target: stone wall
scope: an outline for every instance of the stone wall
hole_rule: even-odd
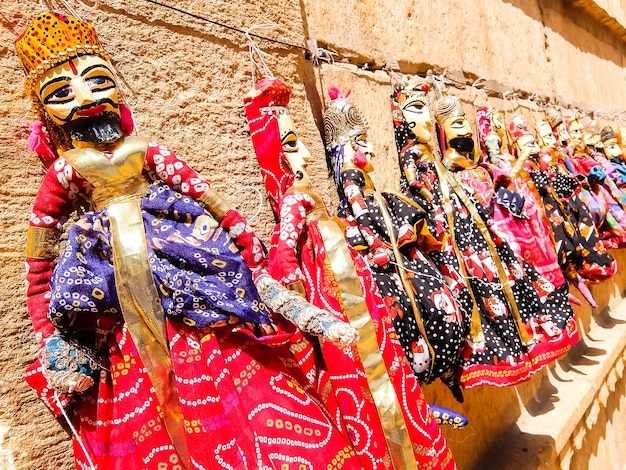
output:
[[[203,17],[241,29],[272,22],[279,26],[254,32],[300,47],[306,39],[316,39],[319,46],[338,53],[335,66],[313,67],[301,48],[257,39],[272,72],[294,87],[290,110],[302,140],[314,156],[310,166],[311,178],[331,209],[337,200],[326,170],[320,124],[326,99],[325,90],[331,83],[352,91],[353,100],[363,109],[371,125],[370,138],[377,153],[374,181],[379,188],[397,187],[398,171],[389,110],[390,78],[382,69],[396,63],[406,74],[443,73],[456,82],[446,90],[462,97],[470,115],[474,105],[490,104],[523,113],[532,120],[542,115],[539,105],[524,99],[533,94],[549,101],[588,110],[626,110],[624,55],[625,15],[622,3],[615,0],[565,2],[561,0],[392,1],[266,0],[239,2],[220,0],[162,0],[168,4],[197,15],[192,17],[146,0],[101,0],[98,10],[88,9],[75,0],[67,0],[83,18],[93,23],[120,74],[125,96],[135,115],[140,133],[168,145],[209,178],[215,188],[237,203],[247,217],[255,216],[254,227],[265,242],[272,229],[272,217],[267,202],[259,209],[254,187],[265,195],[247,129],[241,98],[254,85],[245,35],[199,19]],[[38,2],[0,1],[0,162],[0,327],[4,337],[0,344],[0,468],[72,469],[71,449],[65,434],[24,383],[20,376],[35,357],[38,348],[25,310],[23,256],[29,212],[44,171],[26,146],[29,105],[22,92],[22,75],[12,44],[38,11]],[[446,433],[461,468],[471,470],[499,449],[497,440],[518,421],[533,400],[542,403],[558,395],[560,384],[548,370],[520,388],[470,390],[463,406],[455,404],[437,384],[424,387],[431,400],[467,413],[473,424],[465,431]],[[597,291],[608,309],[610,299],[619,299],[625,286],[616,280]],[[597,312],[579,308],[582,331],[591,331]],[[486,79],[489,93],[465,88],[479,78]],[[521,99],[502,101],[502,91],[517,91]],[[557,391],[545,395],[546,383]]]

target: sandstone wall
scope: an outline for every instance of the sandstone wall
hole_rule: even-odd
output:
[[[311,178],[331,209],[337,203],[334,187],[327,177],[320,126],[328,84],[352,90],[352,96],[371,122],[370,138],[378,155],[374,180],[379,188],[397,186],[398,171],[389,110],[390,78],[381,68],[396,61],[404,74],[423,74],[430,70],[453,79],[457,85],[446,89],[462,97],[469,114],[475,105],[487,103],[527,115],[532,120],[542,116],[541,108],[529,100],[502,100],[502,91],[516,90],[522,98],[535,94],[553,102],[587,109],[626,110],[624,55],[625,16],[623,3],[613,0],[568,2],[564,0],[384,1],[273,0],[237,2],[221,0],[163,0],[171,6],[241,29],[272,22],[279,27],[254,31],[299,47],[310,37],[320,45],[338,53],[336,66],[313,67],[305,58],[302,49],[257,39],[257,43],[268,55],[265,60],[273,73],[294,87],[290,108],[301,138],[314,156],[310,166]],[[101,0],[98,10],[87,9],[74,0],[67,0],[83,18],[93,23],[119,71],[126,98],[134,112],[140,133],[164,143],[191,162],[226,196],[232,198],[249,218],[258,213],[253,225],[266,242],[273,226],[268,203],[259,210],[254,188],[265,194],[247,129],[241,98],[253,85],[246,38],[241,34],[144,0]],[[30,120],[29,105],[22,92],[22,74],[11,44],[38,12],[38,2],[0,1],[0,162],[0,332],[0,425],[4,439],[0,444],[0,468],[71,469],[71,450],[65,434],[20,378],[24,370],[38,351],[24,304],[23,255],[29,211],[43,174],[36,157],[25,148],[28,132],[23,122]],[[471,469],[495,448],[490,444],[522,414],[525,402],[536,397],[549,374],[542,374],[521,388],[471,390],[463,406],[456,405],[437,384],[424,387],[431,400],[466,412],[473,422],[470,430],[446,434],[462,469]],[[490,93],[473,91],[459,84],[472,84],[478,77],[486,80]],[[583,330],[593,322],[593,311],[579,309]],[[615,282],[613,296],[619,297],[625,286]],[[605,112],[602,119],[615,118],[614,113]]]

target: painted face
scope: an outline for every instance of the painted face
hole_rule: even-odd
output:
[[[562,123],[558,124],[557,128],[558,139],[561,145],[566,146],[570,142],[571,138],[567,129],[566,123]]]
[[[364,131],[350,137],[350,141],[343,145],[344,157],[344,162],[352,162],[357,167],[368,173],[374,170],[374,168],[371,161],[374,156],[371,144],[367,139],[367,133]]]
[[[499,135],[501,139],[504,139],[505,133],[506,135],[506,130],[503,115],[501,111],[497,109],[491,109],[489,115],[491,122],[493,128],[498,135]]]
[[[572,142],[583,142],[582,127],[580,121],[576,120],[574,120],[570,122],[568,130]]]
[[[62,126],[72,121],[85,117],[93,117],[108,112],[119,113],[120,98],[111,66],[108,62],[97,56],[81,56],[51,69],[41,76],[35,85],[35,90],[49,116],[57,125]]]
[[[111,64],[98,56],[88,55],[75,58],[49,70],[39,78],[35,84],[35,89],[47,114],[53,122],[70,133],[73,140],[92,142],[111,142],[121,137],[120,117],[120,97]]]
[[[408,125],[412,130],[419,143],[429,143],[431,139],[433,124],[431,118],[426,96],[422,94],[409,94],[406,99],[401,105],[404,118]]]
[[[611,157],[618,157],[622,155],[623,155],[622,149],[619,146],[616,138],[612,138],[605,141],[604,144],[605,153]]]
[[[443,125],[447,143],[450,148],[454,149],[463,154],[468,154],[474,151],[474,145],[471,128],[465,116],[455,116],[444,120]]]
[[[541,121],[536,123],[536,129],[539,137],[540,143],[544,148],[548,148],[555,149],[557,145],[557,140],[549,123],[545,121]]]
[[[279,114],[277,118],[283,151],[288,162],[295,176],[296,181],[298,181],[309,186],[310,182],[309,177],[306,171],[311,155],[308,149],[299,139],[296,133],[293,122],[287,111]]]
[[[536,155],[540,152],[540,148],[535,139],[531,134],[521,136],[517,141],[516,144],[520,152],[520,157],[528,157],[532,155]]]

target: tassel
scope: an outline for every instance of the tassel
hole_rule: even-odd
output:
[[[43,122],[39,120],[33,121],[31,132],[28,141],[28,148],[38,154],[38,155],[44,163],[49,163],[57,158],[58,156],[49,143],[48,137],[43,129]]]
[[[130,135],[134,132],[135,126],[133,116],[131,111],[129,107],[124,104],[120,104],[120,114],[122,130],[124,133],[124,135]]]
[[[338,98],[347,98],[350,94],[351,90],[348,90],[348,92],[344,94],[336,85],[330,85],[328,89],[328,94],[331,100],[334,100]]]
[[[578,306],[582,305],[582,302],[577,297],[570,293],[568,293],[568,299],[571,304],[578,305]]]

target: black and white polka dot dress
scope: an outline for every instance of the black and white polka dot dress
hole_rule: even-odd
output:
[[[554,287],[537,273],[531,266],[519,260],[506,242],[490,234],[485,222],[488,218],[482,206],[462,189],[453,176],[439,161],[421,161],[421,152],[406,147],[401,160],[402,165],[415,164],[417,168],[417,180],[430,182],[430,200],[405,181],[403,185],[408,195],[428,211],[428,222],[431,233],[442,241],[442,248],[428,253],[439,269],[444,275],[463,310],[469,332],[469,322],[474,314],[474,326],[478,320],[484,337],[476,333],[476,325],[467,338],[462,352],[461,383],[466,388],[481,385],[507,386],[528,380],[533,372],[565,352],[577,340],[577,333],[570,306],[562,293],[555,294]]]
[[[465,328],[459,307],[444,279],[432,262],[418,247],[424,237],[421,228],[425,223],[425,213],[418,208],[389,193],[382,194],[376,191],[368,176],[358,168],[345,168],[341,173],[340,197],[345,198],[344,188],[359,189],[363,210],[351,211],[345,218],[348,224],[347,238],[368,260],[376,282],[388,307],[393,313],[393,323],[406,355],[420,381],[429,382],[439,377],[445,376],[444,380],[452,389],[454,385],[449,383],[452,371],[458,366]],[[381,245],[389,257],[389,262],[375,258],[375,254],[380,252]]]

